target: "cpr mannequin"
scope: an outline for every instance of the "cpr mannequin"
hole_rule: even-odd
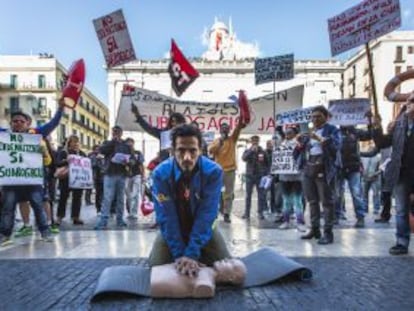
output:
[[[246,268],[243,262],[238,259],[225,259],[220,261],[216,261],[212,267],[201,267],[197,276],[190,276],[179,273],[176,268],[174,263],[156,266],[152,267],[151,276],[151,292],[150,296],[156,298],[210,298],[214,296],[216,284],[228,284],[241,286],[246,276]]]

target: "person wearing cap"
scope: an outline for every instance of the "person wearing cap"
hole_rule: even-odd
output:
[[[16,204],[23,198],[27,198],[34,212],[38,228],[41,234],[42,240],[50,242],[52,241],[45,211],[43,207],[43,196],[44,194],[43,185],[7,185],[2,187],[2,200],[3,204],[0,221],[0,246],[6,246],[13,243],[11,237],[14,225]],[[31,119],[29,115],[21,111],[18,111],[11,114],[11,125],[10,129],[0,128],[0,132],[39,134],[46,137],[54,130],[59,123],[63,113],[64,105],[63,98],[58,101],[59,107],[53,118],[47,123],[42,126],[30,129]]]
[[[255,185],[258,195],[258,218],[261,220],[265,219],[263,213],[266,207],[266,190],[262,187],[260,187],[261,178],[267,175],[270,161],[266,152],[259,144],[260,138],[256,134],[250,138],[251,143],[251,147],[245,150],[242,156],[242,160],[246,162],[246,187],[245,210],[244,214],[242,218],[245,219],[250,219],[251,201],[253,188]]]
[[[123,221],[124,205],[124,194],[127,176],[133,151],[131,147],[122,138],[123,130],[118,124],[112,128],[112,139],[103,143],[100,148],[100,153],[105,156],[105,165],[103,187],[103,199],[100,217],[95,227],[95,230],[101,230],[106,229],[108,222],[110,212],[110,208],[114,200],[116,200],[115,205],[117,227],[125,227],[128,225]]]
[[[220,137],[214,140],[212,144],[209,147],[209,154],[211,154],[216,162],[222,167],[223,171],[224,194],[223,197],[223,205],[221,209],[224,217],[224,222],[230,223],[231,221],[230,217],[232,209],[232,204],[234,197],[234,189],[237,165],[236,158],[236,145],[242,129],[245,125],[240,122],[237,124],[231,135],[229,135],[230,131],[230,126],[226,123],[222,122],[220,126]]]

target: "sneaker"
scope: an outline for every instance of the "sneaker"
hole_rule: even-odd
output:
[[[133,220],[137,220],[138,218],[138,216],[133,214],[131,214],[127,216],[128,219]]]
[[[15,234],[15,236],[16,238],[21,237],[29,236],[33,234],[33,227],[31,226],[27,226],[23,225]]]
[[[378,218],[373,221],[376,223],[389,223],[389,219],[382,218]]]
[[[51,235],[50,231],[48,230],[47,230],[41,233],[41,240],[45,242],[53,242],[54,239],[53,238]]]
[[[355,222],[354,228],[364,228],[365,226],[364,218],[358,218],[356,224]]]
[[[245,214],[244,215],[243,214],[241,218],[246,220],[250,220],[250,216]]]
[[[289,229],[290,226],[288,222],[284,222],[277,228],[279,229],[286,230],[284,229]]]
[[[13,244],[13,241],[10,236],[6,236],[2,235],[1,237],[0,235],[0,247],[5,247]]]
[[[396,244],[396,245],[392,247],[389,249],[389,253],[392,255],[403,255],[408,253],[408,247],[406,247],[400,244]]]
[[[296,225],[296,229],[301,232],[305,232],[307,231],[307,227],[306,225],[302,223],[299,223]]]
[[[56,224],[52,224],[50,227],[50,231],[52,234],[56,234],[60,233],[60,230],[58,225]]]
[[[123,228],[127,227],[127,225],[123,220],[122,222],[118,222],[117,225],[117,227]]]

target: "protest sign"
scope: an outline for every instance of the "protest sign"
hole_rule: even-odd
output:
[[[328,122],[335,125],[349,126],[351,125],[366,124],[368,123],[368,119],[366,115],[370,110],[370,103],[369,99],[361,98],[351,98],[353,99],[333,100],[329,101],[329,110],[331,113],[331,118]]]
[[[105,58],[105,60],[108,68],[124,64],[136,59],[134,49],[131,41],[126,22],[124,18],[122,10],[118,10],[105,16],[92,20]]]
[[[366,0],[337,15],[328,20],[328,25],[332,57],[336,55],[353,48],[366,43],[370,41],[394,30],[401,26],[400,4],[398,0]]]
[[[298,174],[298,170],[293,157],[293,153],[294,147],[281,145],[273,149],[272,158],[271,174]]]
[[[182,101],[154,92],[139,88],[130,87],[124,89],[118,110],[116,124],[122,124],[124,131],[142,131],[142,129],[136,121],[136,118],[131,111],[132,104],[137,106],[141,115],[150,125],[161,129],[166,127],[169,115],[173,112],[178,112],[183,114],[186,118],[188,123],[195,121],[198,123],[201,131],[208,131],[219,132],[220,124],[224,122],[228,123],[231,130],[235,127],[239,119],[240,113],[239,105],[233,102],[206,102]],[[275,122],[271,112],[273,111],[273,94],[248,100],[253,114],[251,122],[243,129],[243,133],[250,134],[272,134],[275,129]],[[303,91],[304,87],[300,85],[281,91],[276,94],[276,104],[278,111],[291,110],[302,106]]]
[[[207,145],[211,144],[214,141],[215,133],[212,131],[208,132],[202,132],[202,136],[204,140]]]
[[[284,112],[276,114],[276,125],[280,126],[284,125],[295,124],[302,124],[311,122],[311,114],[314,107],[310,107],[306,108],[302,108]]]
[[[93,179],[91,162],[89,158],[76,155],[68,155],[69,171],[69,188],[74,189],[89,189],[93,188]]]
[[[0,135],[0,185],[43,185],[44,174],[42,153],[40,144],[41,142],[41,135],[17,133],[1,132]]]
[[[260,58],[256,59],[254,67],[255,71],[255,83],[256,85],[268,82],[275,81],[280,81],[292,79],[294,76],[294,55],[292,54],[285,55],[267,58]]]

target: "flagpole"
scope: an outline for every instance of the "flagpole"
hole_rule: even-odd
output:
[[[371,53],[369,45],[369,42],[365,44],[365,48],[368,62],[369,72],[371,89],[371,93],[373,98],[374,109],[374,113],[377,117],[378,115],[378,105],[376,89],[375,81],[374,76],[372,60]]]
[[[276,93],[275,89],[276,79],[274,79],[273,82],[273,113],[272,117],[274,121],[275,125],[275,133],[276,131],[276,116],[275,118],[276,110]]]

